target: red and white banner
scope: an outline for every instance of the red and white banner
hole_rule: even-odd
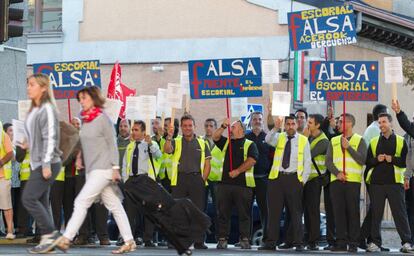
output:
[[[107,98],[111,99],[115,99],[120,101],[122,102],[122,106],[119,115],[120,118],[124,119],[125,115],[126,97],[130,96],[134,96],[136,95],[136,91],[135,89],[131,89],[121,82],[121,68],[120,63],[116,62],[112,70],[111,75],[111,79],[108,88]]]

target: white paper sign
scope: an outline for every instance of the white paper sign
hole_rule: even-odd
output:
[[[385,74],[384,72],[385,78],[385,82],[388,83],[403,83],[402,61],[402,57],[384,57],[384,68]]]
[[[245,115],[246,114],[248,101],[247,97],[242,97],[244,98],[231,98],[231,116],[234,117],[240,118],[240,117]]]
[[[21,144],[26,141],[27,142],[26,134],[24,126],[24,121],[13,119],[12,118],[13,134],[13,144],[16,145]]]
[[[291,97],[291,93],[289,92],[279,91],[275,91],[273,92],[272,111],[272,116],[288,116],[290,113]]]
[[[189,75],[189,72],[187,71],[181,71],[180,74],[180,82],[182,89],[182,93],[185,95],[189,95],[190,93]]]
[[[170,83],[168,83],[167,92],[167,104],[173,108],[177,109],[181,109],[182,107],[182,97],[183,99],[182,89],[180,84]]]
[[[156,100],[156,96],[148,95],[140,95],[138,100],[139,104],[138,108],[139,110],[139,114],[140,120],[144,120],[144,121],[148,120],[155,119],[156,115],[156,109],[155,107],[157,103]]]
[[[138,120],[140,119],[139,112],[139,97],[132,96],[130,97],[126,97],[126,106],[125,113],[126,119],[133,120]]]
[[[22,121],[25,121],[27,115],[31,105],[31,100],[22,100],[18,101],[18,119]]]
[[[113,99],[109,99],[107,98],[104,106],[105,112],[109,117],[111,121],[115,124],[116,124],[119,116],[120,110],[122,106],[122,102],[119,100]]]
[[[279,64],[278,60],[263,60],[261,61],[262,79],[262,84],[270,84],[279,83]]]
[[[158,88],[157,95],[157,116],[163,117],[162,116],[164,113],[164,117],[170,117],[171,115],[171,108],[167,103],[167,89],[162,88]]]

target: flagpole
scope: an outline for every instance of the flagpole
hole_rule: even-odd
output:
[[[69,98],[67,99],[68,111],[69,123],[70,123],[72,119],[71,112],[71,103]]]
[[[227,126],[228,134],[228,140],[229,152],[230,168],[229,172],[233,171],[232,152],[231,134],[231,129],[230,125]],[[226,99],[227,117],[229,121],[230,119],[230,115],[229,100],[227,97]]]

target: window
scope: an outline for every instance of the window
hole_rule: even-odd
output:
[[[30,32],[51,31],[62,31],[62,0],[28,0],[28,17],[25,23],[26,30]]]

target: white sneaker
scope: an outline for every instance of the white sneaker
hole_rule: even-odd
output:
[[[379,247],[374,243],[371,242],[368,246],[366,250],[368,252],[379,252],[381,251],[380,247]]]
[[[412,252],[412,248],[411,244],[407,243],[405,243],[400,250],[400,252],[406,253],[410,253]]]
[[[7,233],[7,234],[5,238],[9,240],[14,240],[16,236],[12,233]]]

